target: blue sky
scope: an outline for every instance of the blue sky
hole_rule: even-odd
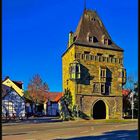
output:
[[[3,78],[8,75],[13,80],[20,80],[24,82],[24,87],[26,90],[27,85],[34,74],[39,73],[43,80],[47,82],[50,88],[50,91],[62,91],[62,63],[61,56],[66,49],[66,45],[68,40],[68,34],[71,30],[75,31],[84,8],[84,0],[20,0],[22,1],[16,0],[13,1],[9,0],[2,0],[2,76]],[[87,9],[96,10],[112,38],[116,43],[118,45],[124,49],[124,65],[127,69],[127,73],[135,75],[137,80],[138,66],[138,4],[137,0],[115,0],[111,1],[103,0],[87,0]]]

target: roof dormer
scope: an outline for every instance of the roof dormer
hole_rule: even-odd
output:
[[[104,36],[106,35],[102,35],[102,39],[101,40],[104,45],[111,45],[112,41],[111,43],[111,40],[106,37]]]

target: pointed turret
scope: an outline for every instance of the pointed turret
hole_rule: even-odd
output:
[[[96,11],[88,10],[85,9],[77,27],[76,32],[74,34],[73,39],[73,43],[75,44],[93,46],[104,48],[118,50],[123,51],[123,49],[122,49],[114,43],[106,29],[98,15]]]

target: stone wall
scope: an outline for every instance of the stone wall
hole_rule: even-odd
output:
[[[120,74],[119,68],[120,70],[123,66],[123,64],[121,63],[115,62],[117,63],[111,62],[101,62],[93,60],[88,60],[82,59],[80,56],[80,59],[78,58],[79,61],[84,70],[83,71],[84,78],[80,80],[79,86],[78,84],[80,91],[79,89],[78,93],[89,93],[93,92],[93,83],[96,82],[100,82],[99,75],[100,77],[100,67],[106,66],[104,67],[106,67],[110,70],[112,74],[111,85],[111,91],[110,95],[114,95],[114,92],[117,95],[121,95],[122,93],[122,82],[121,84],[118,78],[119,78],[119,72]],[[81,54],[81,55],[85,53],[83,52],[90,52],[90,55],[96,56],[98,53],[103,54],[103,56],[115,55],[113,56],[118,59],[117,60],[124,58],[123,57],[123,52],[111,50],[107,50],[98,48],[87,47],[81,46],[75,46],[75,52]],[[85,82],[87,79],[87,85]],[[89,80],[88,82],[88,78],[90,78]],[[78,59],[76,58],[75,58],[76,60]]]
[[[100,100],[104,101],[104,103],[108,106],[108,110],[106,115],[108,115],[108,119],[121,119],[122,117],[122,97],[120,96],[102,96],[92,95],[88,94],[88,95],[87,95],[80,94],[76,95],[76,101],[79,107],[79,110],[83,112],[83,113],[87,115],[91,118],[93,118],[93,107],[96,102]],[[82,106],[81,108],[80,98],[82,98]]]

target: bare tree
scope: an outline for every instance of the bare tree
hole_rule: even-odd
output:
[[[127,80],[127,84],[128,88],[132,90],[134,87],[135,79],[133,74],[129,74],[131,75],[128,75]]]
[[[49,89],[48,84],[45,82],[43,82],[39,74],[35,74],[37,75],[34,75],[32,79],[30,81],[28,85],[28,90],[27,90],[29,94],[30,97],[35,104],[42,103],[46,100],[47,93]]]

